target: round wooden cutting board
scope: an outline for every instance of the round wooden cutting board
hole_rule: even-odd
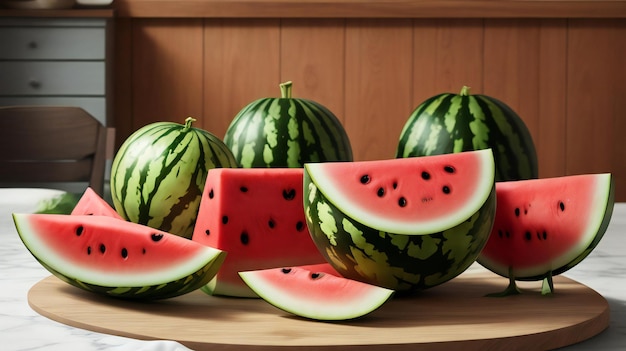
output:
[[[73,326],[99,332],[147,340],[154,339],[175,340],[194,350],[283,350],[287,349],[308,350],[440,350],[461,349],[465,351],[478,350],[549,350],[573,344],[592,337],[607,328],[609,323],[609,307],[607,301],[593,290],[573,280],[560,276],[554,278],[555,295],[543,297],[540,293],[540,282],[519,283],[524,294],[502,298],[485,297],[484,294],[502,291],[507,285],[508,280],[483,270],[467,272],[449,282],[410,297],[395,297],[377,310],[359,319],[339,322],[320,322],[300,318],[279,310],[260,299],[213,297],[199,291],[168,300],[148,302],[124,301],[97,295],[71,286],[52,276],[44,279],[32,287],[28,295],[29,304],[38,313],[56,321]]]

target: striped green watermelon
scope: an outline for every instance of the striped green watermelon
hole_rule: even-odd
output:
[[[505,291],[492,295],[501,296],[519,293],[515,281],[534,281],[543,280],[542,293],[549,294],[553,292],[552,277],[567,271],[579,263],[592,252],[603,236],[610,222],[614,204],[614,187],[611,174],[589,174],[496,183],[497,201],[496,217],[490,238],[478,258],[478,262],[490,270],[509,279],[509,285]]]
[[[124,219],[188,238],[191,238],[208,171],[215,168],[226,168],[239,167],[237,162],[228,148],[222,141],[209,132],[190,126],[195,119],[188,117],[183,125],[171,122],[159,122],[146,125],[135,132],[122,144],[113,161],[111,175],[111,192],[115,209]]]
[[[496,205],[493,156],[490,149],[435,156],[372,161],[316,163],[304,165],[304,205],[307,224],[314,242],[327,260],[343,277],[399,291],[421,290],[446,282],[463,272],[475,261],[488,238],[493,224]]]
[[[81,289],[96,293],[119,298],[144,300],[170,298],[191,292],[206,284],[216,273],[225,257],[225,252],[199,244],[187,239],[142,225],[125,221],[108,216],[46,214],[22,214],[14,213],[13,218],[18,232],[23,243],[36,259],[49,271],[62,280]]]
[[[496,164],[496,181],[538,178],[538,168],[536,150],[530,133],[523,121],[511,108],[501,101],[485,95],[469,95],[469,87],[463,87],[460,94],[445,93],[434,96],[421,103],[412,113],[404,126],[399,139],[396,157],[424,156],[492,148]]]
[[[297,168],[308,162],[337,161],[351,161],[353,157],[349,139],[342,125],[335,115],[321,104],[311,100],[290,97],[292,82],[281,83],[281,98],[263,98],[252,102],[242,109],[234,118],[227,130],[224,139],[225,144],[231,149],[238,162],[245,168],[282,167]]]

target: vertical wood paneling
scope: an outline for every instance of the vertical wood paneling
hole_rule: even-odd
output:
[[[280,50],[281,58],[281,81],[293,80],[293,97],[311,99],[325,106],[337,116],[343,124],[344,120],[344,76],[345,54],[345,20],[329,19],[291,19],[282,21],[281,30],[281,46]]]
[[[463,86],[470,86],[473,91],[482,91],[483,35],[483,21],[472,19],[416,19],[414,24],[413,79],[413,104],[415,108],[425,100],[437,94],[448,92],[458,94]]]
[[[569,174],[596,172],[612,172],[616,177],[618,184],[616,188],[618,198],[624,199],[626,192],[625,152],[624,133],[625,127],[624,116],[626,109],[626,71],[624,67],[626,60],[626,22],[619,20],[570,20],[568,43],[568,78],[566,166]]]
[[[565,175],[565,149],[566,127],[566,99],[567,91],[566,87],[567,77],[567,20],[543,20],[540,25],[539,59],[538,114],[537,126],[533,136],[539,159],[539,176],[543,178],[560,176]]]
[[[204,38],[204,128],[222,138],[228,126],[237,113],[249,103],[260,98],[280,96],[280,20],[257,20],[243,19],[223,20],[206,19],[205,23]]]
[[[112,95],[113,93],[112,104],[108,102],[112,112],[113,124],[115,128],[115,151],[119,147],[128,136],[134,131],[133,126],[132,101],[133,89],[131,76],[133,59],[132,54],[133,43],[132,42],[132,19],[119,19],[115,21],[114,39],[112,44],[114,48],[112,51],[113,84]]]
[[[410,20],[392,20],[348,20],[346,32],[346,81],[345,85],[346,107],[345,125],[352,144],[356,160],[364,160],[394,158],[396,146],[402,127],[413,107],[411,90],[412,84],[412,28]]]
[[[182,123],[189,115],[199,119],[198,125],[202,125],[200,118],[202,114],[202,80],[203,73],[202,50],[202,20],[196,19],[191,19],[183,21],[172,19],[143,19],[133,21],[133,61],[132,68],[133,104],[132,112],[133,116],[133,128],[137,129],[146,124],[156,121],[171,121]]]

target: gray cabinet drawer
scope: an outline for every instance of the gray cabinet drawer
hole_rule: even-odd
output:
[[[94,59],[105,60],[105,28],[80,28],[58,27],[41,28],[33,27],[0,27],[0,59],[14,60],[21,59],[31,60],[50,59],[69,59],[90,60]]]
[[[49,95],[53,96],[66,95],[76,95],[80,96],[91,95],[105,95],[105,62],[59,62],[49,61],[39,62],[35,61],[25,62],[18,62],[6,61],[0,63],[0,95],[10,96],[23,95]]]
[[[97,119],[104,125],[106,125],[106,100],[104,96],[100,97],[49,97],[45,96],[41,97],[34,97],[12,96],[10,97],[0,97],[0,106],[23,105],[52,106],[77,106],[83,108]]]

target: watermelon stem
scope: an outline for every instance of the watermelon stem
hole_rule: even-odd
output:
[[[550,271],[544,279],[543,278],[542,285],[541,294],[544,295],[551,295],[554,293],[554,289],[552,272]]]
[[[192,123],[196,121],[196,119],[192,117],[188,117],[185,119],[185,123],[184,130],[189,130],[191,127]]]
[[[280,86],[281,94],[281,98],[291,98],[292,94],[292,81],[286,81],[288,82],[281,83]]]
[[[469,91],[470,93],[470,87],[466,86],[463,86],[460,93],[460,96],[468,96],[470,95]]]

